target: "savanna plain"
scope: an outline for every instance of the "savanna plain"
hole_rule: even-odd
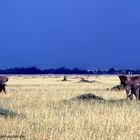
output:
[[[5,140],[9,139],[42,140],[140,140],[140,102],[136,101],[125,101],[125,91],[123,90],[119,91],[111,90],[111,88],[119,84],[120,82],[117,76],[88,76],[74,75],[68,76],[68,81],[62,81],[63,77],[62,75],[39,75],[35,76],[31,75],[26,76],[22,75],[23,76],[9,76],[9,80],[7,84],[7,94],[1,93],[0,96],[0,139]],[[95,94],[95,95],[103,98],[105,100],[77,100],[76,96],[77,97],[84,94],[89,94],[87,93]],[[95,82],[89,83],[83,82],[79,82],[82,76],[84,78]]]

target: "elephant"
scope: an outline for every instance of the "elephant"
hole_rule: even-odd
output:
[[[128,75],[130,76],[123,75],[119,75],[119,80],[120,78],[121,83],[124,87],[126,92],[126,100],[131,99],[129,100],[133,100],[133,95],[135,95],[136,99],[136,100],[140,100],[140,76],[136,76]]]
[[[6,87],[5,89],[6,83],[6,81],[7,83],[9,78],[6,76],[0,76],[0,92],[4,91],[2,92],[6,93]]]

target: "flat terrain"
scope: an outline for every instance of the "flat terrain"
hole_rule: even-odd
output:
[[[104,140],[140,140],[140,102],[134,101],[125,102],[125,91],[115,91],[109,90],[114,86],[119,85],[119,80],[117,76],[80,76],[81,75],[68,76],[68,81],[61,81],[63,78],[63,76],[52,75],[48,76],[28,76],[10,76],[10,80],[7,84],[7,94],[1,93],[0,96],[0,139],[14,139],[37,140]],[[103,101],[95,100],[89,100],[85,101],[81,100],[76,100],[76,97],[88,93],[92,93],[105,99]],[[90,81],[94,80],[94,83],[78,83],[82,77]]]

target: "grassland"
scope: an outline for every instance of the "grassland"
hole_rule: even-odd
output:
[[[14,139],[37,140],[103,140],[140,140],[140,103],[136,101],[128,102],[125,101],[125,91],[119,91],[105,90],[110,89],[114,86],[119,84],[119,79],[114,76],[91,76],[89,77],[85,76],[85,79],[98,81],[93,83],[78,83],[81,76],[69,76],[66,82],[60,81],[64,78],[61,76],[57,76],[54,75],[50,76],[11,76],[7,86],[7,94],[0,94],[0,139]],[[91,93],[104,98],[106,101],[78,101],[73,99],[78,96],[87,93]]]

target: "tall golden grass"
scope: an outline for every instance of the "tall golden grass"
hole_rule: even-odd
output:
[[[105,90],[110,89],[114,86],[119,84],[119,79],[115,76],[93,76],[85,77],[85,79],[98,81],[93,83],[78,83],[81,76],[68,76],[68,81],[65,82],[61,81],[64,78],[61,76],[57,76],[54,75],[50,76],[11,76],[7,86],[7,94],[0,94],[0,139],[14,139],[37,140],[69,140],[140,140],[140,103],[136,101],[126,102],[125,99],[125,91],[119,91]],[[103,97],[105,101],[83,101],[71,100],[78,96],[87,93],[91,93]]]

